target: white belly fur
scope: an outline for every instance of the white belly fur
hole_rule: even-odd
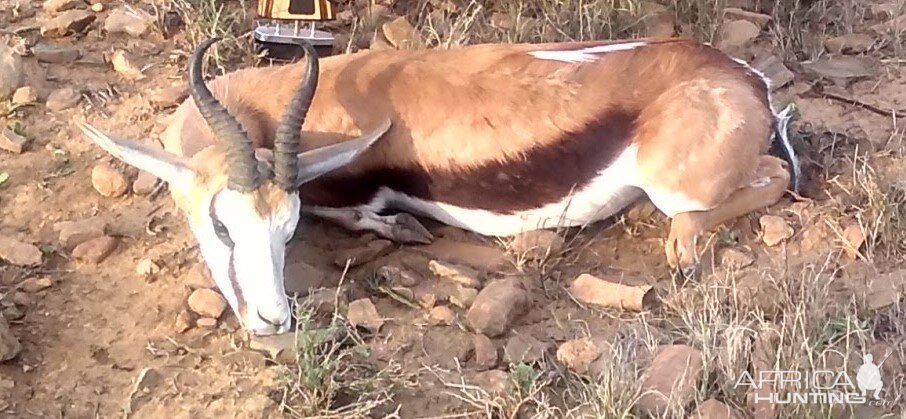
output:
[[[642,195],[642,190],[636,186],[636,146],[632,145],[622,152],[610,166],[600,171],[594,179],[583,188],[559,201],[538,208],[510,214],[499,214],[484,210],[463,208],[439,202],[427,201],[396,192],[388,188],[381,188],[372,201],[366,207],[375,210],[391,208],[429,217],[446,224],[489,236],[508,236],[532,230],[562,227],[582,226],[608,218],[626,207]]]

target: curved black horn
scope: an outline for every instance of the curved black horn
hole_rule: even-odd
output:
[[[275,180],[279,186],[286,190],[292,190],[298,187],[297,183],[298,171],[298,155],[301,149],[300,140],[300,133],[317,87],[319,74],[319,63],[316,49],[308,42],[302,39],[299,45],[304,49],[307,62],[307,70],[301,85],[291,100],[282,118],[276,131],[274,143],[274,168]]]
[[[189,77],[190,91],[194,101],[204,119],[215,135],[227,145],[227,160],[229,167],[229,188],[245,192],[256,188],[259,183],[259,179],[253,144],[241,125],[213,95],[203,80],[202,71],[202,64],[204,56],[209,47],[222,38],[214,37],[200,43],[191,57],[191,63],[189,69]]]

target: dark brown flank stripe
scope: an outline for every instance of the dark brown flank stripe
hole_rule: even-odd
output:
[[[231,247],[229,255],[229,263],[228,276],[235,295],[236,295],[239,315],[244,317],[247,305],[236,278],[236,274],[234,264],[234,253]],[[219,191],[213,195],[209,209],[209,216],[213,219],[218,219],[214,210],[215,203],[219,195]]]
[[[609,166],[613,161],[631,142],[638,112],[612,108],[582,131],[566,134],[563,140],[527,151],[523,159],[489,163],[481,167],[459,171],[445,171],[428,173],[424,169],[416,168],[376,170],[352,177],[325,176],[302,187],[300,192],[303,204],[333,207],[349,207],[369,202],[381,186],[424,200],[441,202],[459,207],[509,213],[537,208],[560,200],[572,192],[580,189],[593,179],[596,173]]]

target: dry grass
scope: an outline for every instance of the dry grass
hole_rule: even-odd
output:
[[[203,40],[213,37],[221,37],[223,40],[212,46],[208,53],[205,63],[209,68],[214,67],[218,68],[222,73],[229,64],[238,61],[243,61],[250,56],[250,42],[242,31],[247,27],[250,18],[247,14],[247,1],[227,2],[216,0],[171,0],[169,8],[178,12],[185,23],[187,36],[190,50]]]

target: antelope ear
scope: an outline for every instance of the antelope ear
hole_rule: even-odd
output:
[[[391,120],[387,119],[376,129],[357,138],[312,150],[299,154],[299,171],[297,180],[298,186],[317,178],[329,172],[347,165],[369,148],[388,131],[391,126]]]
[[[150,173],[177,188],[183,188],[189,185],[194,178],[194,172],[188,164],[188,160],[183,157],[158,149],[153,148],[129,139],[111,136],[86,123],[78,125],[85,135],[104,150],[130,165]]]

